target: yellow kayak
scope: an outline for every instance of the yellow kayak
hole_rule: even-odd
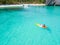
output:
[[[47,26],[43,27],[42,24],[37,24],[35,25],[42,28],[48,28],[46,27]]]

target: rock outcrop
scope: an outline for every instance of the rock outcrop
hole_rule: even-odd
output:
[[[46,0],[46,5],[60,5],[60,0]]]

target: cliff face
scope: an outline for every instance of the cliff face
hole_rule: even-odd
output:
[[[46,5],[60,5],[60,0],[46,0]]]
[[[56,4],[55,2],[56,5],[60,5],[60,0],[55,0]]]
[[[46,0],[46,5],[54,5],[55,4],[55,0]]]

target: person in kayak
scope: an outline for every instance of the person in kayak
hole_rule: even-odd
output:
[[[36,26],[43,28],[47,28],[48,27],[44,24],[36,24]]]
[[[47,28],[45,24],[41,24],[39,25],[43,28]]]

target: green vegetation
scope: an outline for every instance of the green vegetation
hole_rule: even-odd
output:
[[[34,4],[39,3],[40,4],[41,3],[45,3],[45,0],[0,0],[0,5],[3,4],[19,4],[26,3],[30,3]]]

